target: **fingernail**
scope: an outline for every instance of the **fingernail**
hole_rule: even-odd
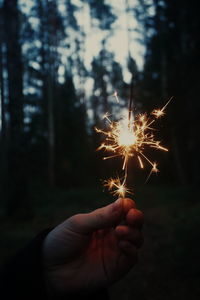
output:
[[[121,206],[121,198],[117,199],[113,204],[113,209],[114,211],[118,210]]]

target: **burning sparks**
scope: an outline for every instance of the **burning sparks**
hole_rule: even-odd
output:
[[[124,196],[128,193],[131,193],[131,191],[127,188],[125,184],[125,180],[123,180],[122,184],[119,178],[114,179],[112,178],[111,178],[106,181],[105,180],[104,186],[106,186],[107,187],[109,191],[111,191],[113,195],[117,196],[126,197]]]
[[[119,104],[119,100],[118,95],[116,90],[113,95],[113,98],[114,96],[116,100]]]
[[[148,180],[152,173],[158,173],[157,163],[150,160],[144,153],[146,148],[153,148],[164,151],[168,151],[168,149],[162,146],[160,141],[156,141],[154,134],[155,129],[152,126],[154,122],[165,114],[165,109],[171,100],[172,98],[165,104],[164,108],[152,110],[152,117],[148,117],[146,113],[136,115],[131,117],[129,109],[128,118],[124,118],[117,122],[112,122],[108,113],[103,116],[103,119],[107,121],[108,125],[107,130],[102,130],[98,128],[95,128],[96,132],[101,134],[105,137],[105,141],[101,144],[97,150],[103,150],[109,153],[109,155],[104,157],[104,160],[116,157],[122,157],[122,169],[124,172],[124,176],[122,180],[119,178],[111,178],[107,180],[104,184],[113,195],[124,197],[128,193],[131,191],[126,187],[126,181],[128,173],[128,163],[130,158],[136,157],[138,162],[141,169],[144,169],[144,164],[145,160],[151,167],[151,170],[147,179]],[[119,102],[116,91],[113,96],[115,96],[117,101]]]
[[[156,109],[152,111],[152,115],[154,115],[157,119],[165,115],[165,109],[172,99],[173,98],[172,96],[162,109]]]

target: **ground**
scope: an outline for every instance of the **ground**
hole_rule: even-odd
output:
[[[133,197],[139,208],[145,213],[145,223],[144,232],[145,242],[140,254],[139,261],[136,267],[122,280],[110,288],[111,300],[139,300],[161,300],[186,299],[195,300],[200,298],[200,289],[199,285],[200,271],[200,261],[199,257],[200,249],[200,205],[197,195],[197,188],[191,187],[157,186],[145,185],[137,189]],[[0,252],[1,256],[1,263],[10,256],[14,254],[16,250],[20,248],[37,233],[45,228],[54,226],[68,217],[76,213],[90,211],[97,207],[109,204],[112,198],[107,196],[97,189],[74,189],[66,190],[43,188],[36,184],[32,186],[32,211],[25,213],[12,220],[4,217],[2,208],[1,211],[1,248]]]

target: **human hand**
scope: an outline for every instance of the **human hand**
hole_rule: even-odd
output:
[[[143,223],[143,214],[139,210],[135,209],[135,203],[130,199],[124,197],[109,205],[98,209],[87,214],[78,214],[71,217],[59,225],[48,234],[44,242],[43,252],[44,266],[48,287],[58,293],[91,292],[106,287],[119,279],[128,272],[137,261],[137,250],[142,244],[143,240],[141,230]]]

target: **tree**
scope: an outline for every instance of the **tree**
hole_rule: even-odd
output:
[[[170,123],[171,133],[168,137],[170,141],[171,147],[172,158],[176,166],[177,175],[181,183],[185,184],[186,182],[197,181],[199,177],[196,167],[196,163],[191,163],[191,157],[194,157],[195,151],[199,145],[197,137],[195,134],[197,126],[197,113],[198,109],[194,109],[194,105],[200,108],[195,98],[197,91],[197,84],[196,80],[199,66],[198,56],[197,52],[199,48],[199,39],[196,33],[200,27],[199,20],[196,13],[197,7],[197,3],[193,2],[192,5],[186,1],[181,1],[177,0],[172,2],[157,0],[146,2],[140,0],[138,6],[135,11],[138,18],[146,32],[145,37],[145,42],[147,47],[145,59],[145,65],[143,77],[143,101],[148,104],[155,105],[155,99],[165,99],[173,94],[175,98],[172,104]],[[150,14],[148,10],[155,11]],[[187,135],[187,142],[184,140]],[[190,121],[188,127],[188,119]]]
[[[9,118],[8,123],[7,156],[8,173],[7,184],[7,196],[8,200],[7,205],[7,210],[10,215],[17,209],[24,209],[27,203],[27,181],[25,165],[25,147],[23,139],[23,73],[22,54],[20,42],[20,14],[17,0],[5,0],[3,5],[4,23],[4,30],[6,33],[5,37],[6,59],[5,67],[7,72],[8,80],[8,85],[7,89],[8,97],[8,114]]]
[[[5,80],[4,76],[5,64],[5,57],[4,53],[5,47],[5,38],[3,29],[4,27],[4,17],[3,10],[4,9],[0,8],[0,78],[1,102],[1,140],[3,143],[5,136],[6,127],[5,116],[5,105],[6,107],[5,100]]]
[[[55,1],[49,1],[47,0],[42,2],[38,0],[37,4],[36,9],[40,23],[38,35],[41,42],[41,47],[39,52],[40,58],[40,74],[42,81],[42,101],[43,135],[46,131],[47,136],[48,150],[48,176],[50,185],[54,185],[55,181],[55,118],[54,114],[55,108],[55,101],[57,94],[57,75],[60,62],[60,57],[58,51],[59,43],[65,37],[64,31],[63,22],[58,10],[57,5]]]
[[[90,155],[88,136],[86,126],[86,116],[84,103],[81,103],[76,93],[72,77],[66,73],[65,76],[65,82],[59,86],[55,117],[56,131],[56,162],[57,184],[61,186],[79,186],[86,182],[88,177],[90,174],[90,170],[89,153]]]

